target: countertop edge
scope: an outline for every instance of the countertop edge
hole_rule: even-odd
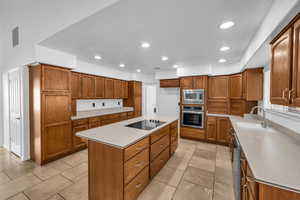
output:
[[[102,114],[90,114],[83,116],[71,116],[71,121],[73,121],[87,118],[94,117],[102,116],[106,115],[115,114],[119,113],[130,112],[134,111],[134,108],[132,107],[124,107],[127,109],[122,108],[125,110],[114,111]],[[88,109],[87,111],[83,111],[85,112],[89,112]],[[96,112],[92,110],[91,110],[91,112]]]

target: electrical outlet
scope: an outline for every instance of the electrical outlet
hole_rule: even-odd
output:
[[[102,104],[103,108],[105,105],[105,103],[103,101]]]
[[[120,102],[118,100],[118,105],[120,105]]]
[[[95,106],[95,103],[92,103],[93,108],[95,108],[96,104]]]

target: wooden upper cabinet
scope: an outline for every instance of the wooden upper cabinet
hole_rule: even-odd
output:
[[[71,90],[71,72],[69,69],[58,67],[52,66],[50,65],[42,64],[42,90],[45,91],[59,91],[70,92]]]
[[[122,90],[123,94],[122,92],[122,98],[126,99],[127,97],[128,99],[128,81],[122,81],[122,85],[123,91]]]
[[[292,106],[295,106],[300,107],[300,48],[300,19],[298,19],[295,23],[293,28],[294,31],[293,36],[294,34],[293,43],[293,75],[292,88],[290,93],[290,97]]]
[[[160,87],[163,88],[179,88],[180,86],[180,80],[178,79],[161,79],[160,82]]]
[[[271,83],[270,100],[272,104],[289,105],[288,94],[290,86],[291,74],[292,42],[292,28],[289,28],[275,41],[271,45],[272,56],[271,71]]]
[[[180,78],[180,88],[185,89],[204,89],[206,88],[207,76],[196,76],[192,77],[184,77]]]
[[[108,99],[113,99],[114,97],[114,79],[105,78],[105,98]]]
[[[242,88],[243,81],[242,74],[234,74],[236,75],[232,75],[231,74],[229,83],[230,87],[229,86],[230,90],[230,98],[233,99],[241,99],[243,95],[242,90],[243,92],[243,86]]]
[[[113,97],[117,99],[119,99],[123,98],[123,85],[121,80],[120,80],[114,79],[116,80],[113,80],[114,93]]]
[[[80,73],[72,72],[71,75],[71,91],[72,97],[73,99],[77,99],[81,98],[81,94],[82,90],[81,89],[82,85],[81,80],[81,75]]]
[[[251,69],[247,69],[243,72],[242,83],[242,97],[247,101],[255,101],[262,100],[263,98],[263,68],[255,68]]]
[[[82,75],[81,80],[82,78],[82,90],[81,95],[82,93],[82,98],[95,98],[95,77],[90,75]]]
[[[207,80],[207,76],[197,76],[193,78],[193,88],[196,89],[204,89],[206,88]]]
[[[210,99],[223,100],[227,100],[229,96],[228,93],[228,76],[217,76],[213,77],[209,77],[208,86],[208,98]]]
[[[104,98],[105,96],[105,78],[101,77],[95,77],[95,97],[98,98]]]

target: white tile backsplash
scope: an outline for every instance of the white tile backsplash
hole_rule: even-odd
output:
[[[77,100],[77,111],[80,111],[95,110],[109,108],[123,107],[123,100],[121,99],[89,99],[87,100]],[[94,104],[95,106],[92,105]]]

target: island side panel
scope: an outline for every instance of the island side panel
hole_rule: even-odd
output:
[[[123,187],[124,189],[123,180],[123,150],[116,148],[103,144],[89,140],[88,143],[89,167],[89,200],[123,200]]]

